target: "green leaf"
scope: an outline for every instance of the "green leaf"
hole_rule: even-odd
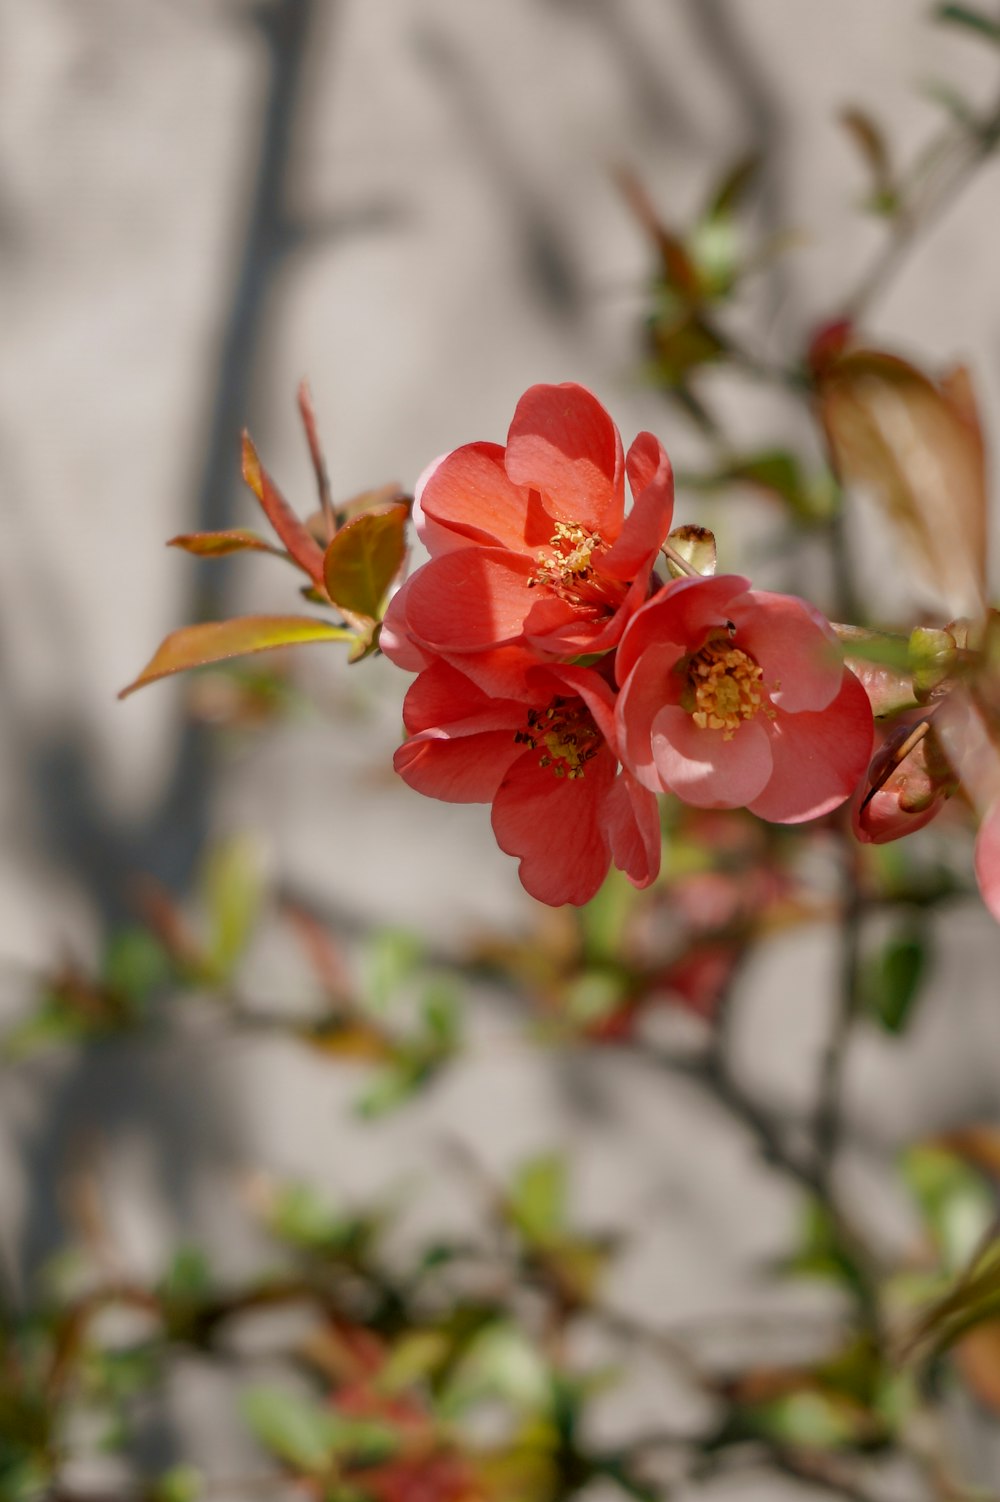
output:
[[[260,1443],[265,1449],[296,1469],[311,1474],[321,1473],[330,1467],[337,1449],[337,1427],[332,1413],[310,1399],[285,1389],[261,1386],[250,1390],[243,1395],[240,1406],[245,1420]]]
[[[954,3],[939,4],[933,14],[933,18],[939,22],[958,25],[976,33],[995,43],[1000,43],[1000,22],[967,5]]]
[[[518,1226],[527,1241],[545,1245],[560,1239],[566,1230],[568,1207],[568,1178],[566,1162],[559,1154],[542,1154],[522,1165],[515,1176],[510,1195],[511,1210]]]
[[[122,700],[145,685],[178,672],[231,658],[283,647],[314,642],[337,640],[355,641],[354,633],[328,622],[315,618],[295,616],[247,616],[216,622],[208,622],[181,628],[166,637],[140,675],[117,695]]]
[[[222,982],[229,978],[236,963],[249,942],[262,906],[264,890],[260,850],[254,841],[245,837],[235,837],[216,846],[208,857],[203,878],[203,887],[209,922],[209,965],[213,978]]]
[[[330,541],[324,559],[324,577],[327,591],[334,604],[345,613],[372,621],[380,619],[383,605],[390,586],[402,567],[406,552],[406,528],[409,512],[405,504],[395,504],[382,509],[363,513],[345,524]]]
[[[905,1031],[918,998],[928,963],[928,943],[924,933],[910,930],[889,940],[862,970],[861,981],[862,1000],[868,1013],[889,1033],[899,1035]]]

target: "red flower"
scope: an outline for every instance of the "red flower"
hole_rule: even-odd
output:
[[[627,628],[617,654],[617,672],[622,689],[616,706],[623,762],[646,788],[673,792],[684,801],[700,807],[729,808],[745,805],[759,817],[778,822],[797,822],[826,813],[845,800],[866,768],[873,737],[872,712],[864,689],[843,663],[831,628],[818,613],[798,598],[752,590],[744,577],[688,578],[665,587],[639,611]]]
[[[412,737],[395,752],[394,767],[411,787],[427,795],[453,802],[493,802],[492,825],[501,850],[520,857],[520,879],[531,895],[551,905],[585,903],[598,891],[612,861],[638,886],[648,885],[659,868],[660,836],[656,798],[619,767],[611,688],[595,671],[580,667],[533,668],[506,697],[492,697],[446,662],[437,661],[418,675],[404,701],[404,722]],[[484,663],[488,674],[493,665],[488,653]]]
[[[645,601],[656,555],[670,528],[673,505],[673,477],[665,451],[653,434],[639,434],[624,461],[617,427],[595,397],[577,384],[532,386],[518,403],[505,446],[479,442],[459,448],[431,465],[418,484],[414,515],[419,535],[432,556],[393,598],[382,630],[381,647],[399,666],[416,671],[440,656],[495,690],[503,689],[534,661],[607,651],[616,645],[631,614]],[[511,650],[491,660],[491,676],[485,678],[480,656],[502,646]],[[623,508],[626,472],[635,500],[627,519]]]

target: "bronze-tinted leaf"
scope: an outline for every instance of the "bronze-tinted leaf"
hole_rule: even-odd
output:
[[[353,640],[353,633],[326,621],[299,616],[248,616],[223,621],[197,624],[179,629],[167,636],[141,674],[118,695],[124,698],[142,686],[177,672],[230,658],[301,643],[334,640]]]
[[[361,617],[371,621],[379,620],[382,606],[390,586],[402,567],[406,550],[405,535],[409,508],[403,504],[395,504],[381,510],[365,512],[345,524],[332,539],[325,554],[324,573],[327,592],[335,605],[349,616]]]
[[[323,585],[323,552],[262,466],[249,434],[244,431],[242,443],[242,471],[244,479],[257,498],[268,519],[293,560],[318,584]]]
[[[859,350],[830,363],[818,380],[819,408],[836,469],[844,480],[870,493],[899,532],[923,581],[954,614],[976,614],[982,609],[985,581],[987,497],[983,439],[967,372],[958,369],[938,385],[911,364],[883,352]]]
[[[195,555],[207,557],[220,557],[246,550],[268,552],[280,557],[286,556],[282,550],[276,548],[258,534],[248,529],[229,529],[220,531],[178,535],[168,540],[167,546],[178,547]]]
[[[895,206],[897,199],[894,174],[887,142],[879,125],[867,112],[857,106],[849,106],[840,112],[840,121],[849,134],[868,167],[871,177],[873,206],[885,211]]]

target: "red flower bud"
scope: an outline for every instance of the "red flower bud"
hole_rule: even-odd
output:
[[[864,843],[883,844],[911,834],[930,823],[957,787],[957,780],[939,746],[927,719],[914,726],[911,722],[897,725],[890,733],[870,764],[867,778],[856,799],[853,811],[853,827],[857,838]]]

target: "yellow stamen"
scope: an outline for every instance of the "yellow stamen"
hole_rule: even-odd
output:
[[[763,670],[749,654],[725,640],[710,640],[686,665],[690,690],[690,703],[682,701],[697,725],[703,729],[722,730],[723,740],[731,740],[742,721],[752,719],[764,706],[765,696],[762,684]]]
[[[528,585],[546,584],[558,591],[567,590],[591,580],[595,572],[591,560],[594,551],[604,547],[602,537],[575,524],[557,522],[550,543],[550,552],[539,552],[538,566]]]

